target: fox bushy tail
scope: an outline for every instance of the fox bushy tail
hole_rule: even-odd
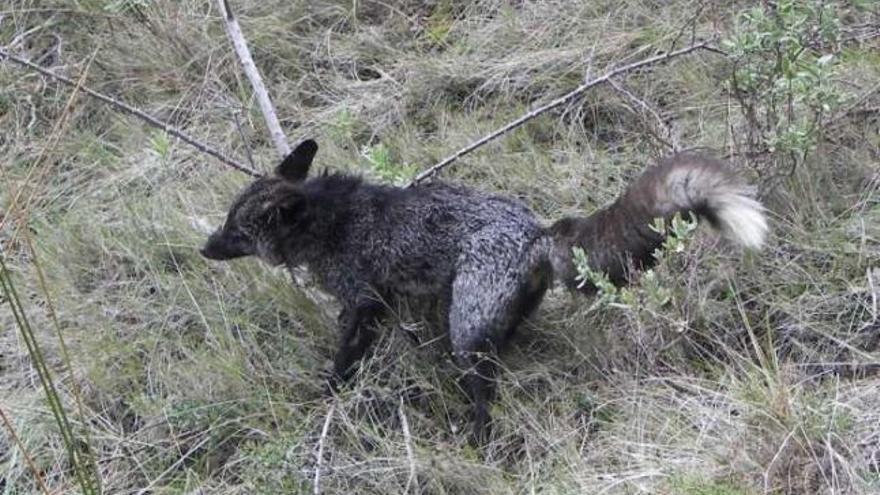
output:
[[[578,288],[577,272],[572,259],[572,248],[579,247],[584,250],[592,270],[606,273],[613,283],[620,285],[626,282],[628,268],[644,269],[654,264],[653,252],[664,243],[665,236],[650,228],[656,217],[669,221],[678,212],[686,218],[691,212],[708,221],[730,240],[747,248],[758,249],[764,242],[768,228],[763,206],[753,197],[753,189],[719,160],[697,153],[681,153],[665,158],[645,172],[611,205],[587,217],[566,217],[551,225],[553,246],[551,259],[556,277],[572,289]],[[580,289],[590,293],[595,290],[589,283]]]

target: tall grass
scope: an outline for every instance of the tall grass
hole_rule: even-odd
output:
[[[0,286],[11,311],[37,373],[50,410],[59,430],[75,478],[84,494],[94,494],[100,492],[99,477],[94,460],[89,451],[89,445],[77,436],[74,432],[56,388],[39,343],[20,300],[10,273],[6,266],[5,255],[0,254]]]

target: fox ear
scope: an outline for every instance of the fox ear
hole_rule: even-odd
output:
[[[299,144],[282,162],[275,170],[276,175],[293,182],[299,182],[306,178],[313,159],[318,149],[318,145],[314,140],[308,139]]]

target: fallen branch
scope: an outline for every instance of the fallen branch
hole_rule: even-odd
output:
[[[552,109],[567,103],[579,97],[589,89],[606,82],[619,75],[633,70],[662,62],[702,49],[717,52],[719,51],[706,41],[694,44],[681,49],[641,60],[627,65],[615,68],[596,78],[589,80],[570,92],[548,103],[533,110],[454,153],[416,176],[407,187],[416,185],[433,176],[440,170],[463,156],[492,141],[538,116]]]
[[[281,158],[284,159],[291,151],[266,88],[251,55],[239,24],[227,0],[218,0],[219,7],[224,16],[227,32],[245,73],[250,82],[274,144]]]
[[[184,141],[203,153],[213,156],[225,164],[249,175],[256,177],[260,176],[260,173],[240,163],[217,150],[199,141],[180,130],[142,111],[123,102],[84,86],[80,86],[79,90],[92,97],[104,102],[161,130]],[[0,60],[8,60],[21,66],[35,71],[54,80],[71,87],[77,87],[77,83],[69,78],[55,73],[29,61],[16,56],[0,48]]]

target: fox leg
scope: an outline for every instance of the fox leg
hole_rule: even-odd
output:
[[[490,426],[491,417],[489,411],[489,404],[493,400],[495,392],[494,378],[497,371],[497,366],[494,360],[494,353],[487,350],[482,351],[459,352],[457,358],[460,364],[468,367],[464,379],[467,394],[472,404],[472,431],[469,441],[472,446],[480,446],[486,444],[491,433]]]
[[[340,343],[334,359],[333,375],[330,387],[335,387],[338,383],[348,380],[353,373],[354,364],[361,359],[366,351],[375,339],[377,335],[376,327],[383,315],[385,309],[381,301],[367,300],[343,309],[339,316],[340,332]]]
[[[549,267],[540,266],[524,272],[504,272],[504,268],[482,259],[462,267],[453,283],[452,299],[449,311],[449,330],[453,351],[458,363],[466,369],[464,383],[473,407],[473,426],[471,444],[484,445],[489,436],[489,404],[494,396],[494,379],[497,369],[494,358],[523,319],[529,315],[540,303],[549,283]]]

